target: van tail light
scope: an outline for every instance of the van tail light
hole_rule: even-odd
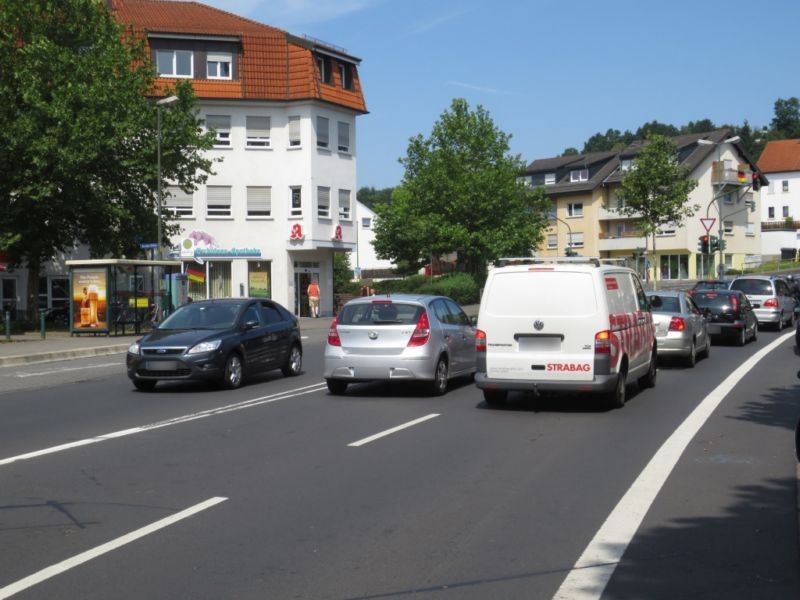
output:
[[[611,332],[608,330],[598,332],[595,336],[595,354],[609,354],[611,350]]]
[[[339,336],[337,326],[338,322],[338,318],[334,318],[333,322],[331,324],[328,335],[327,341],[328,345],[340,347],[341,345],[341,340]]]
[[[669,326],[669,331],[684,331],[686,328],[685,320],[680,317],[672,317]]]
[[[739,309],[739,301],[737,296],[733,295],[731,299],[732,310],[736,313]]]
[[[778,298],[770,298],[763,302],[763,307],[768,308],[777,308],[779,307],[779,303],[777,299]]]
[[[421,346],[427,343],[430,338],[430,327],[427,312],[423,311],[407,345],[409,347],[414,347]]]
[[[481,330],[476,330],[475,341],[475,349],[476,353],[486,353],[487,348],[486,333]]]

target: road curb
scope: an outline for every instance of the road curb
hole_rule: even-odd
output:
[[[130,344],[119,344],[115,345],[85,348],[21,355],[15,355],[4,357],[0,357],[0,367],[14,366],[79,358],[84,358],[96,356],[102,356],[121,353],[125,352]]]

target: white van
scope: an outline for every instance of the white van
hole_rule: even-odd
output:
[[[505,259],[510,266],[501,266],[490,271],[481,299],[476,336],[477,370],[475,380],[489,405],[502,403],[510,390],[581,392],[601,393],[610,406],[621,407],[625,404],[627,382],[637,378],[640,387],[654,387],[656,380],[656,340],[650,305],[637,274],[628,268],[603,264],[599,258]]]

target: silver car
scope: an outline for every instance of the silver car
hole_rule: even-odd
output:
[[[708,329],[707,319],[695,303],[690,294],[680,291],[660,291],[656,292],[646,292],[651,304],[656,334],[657,352],[659,357],[675,356],[683,358],[689,367],[694,367],[698,356],[709,357],[711,344]]]
[[[768,324],[774,324],[777,330],[781,330],[785,326],[790,326],[794,324],[795,316],[795,309],[797,302],[786,280],[779,277],[748,275],[735,278],[730,285],[730,289],[743,292],[748,298],[752,306],[759,325]]]
[[[324,376],[331,394],[343,394],[350,383],[370,381],[421,381],[426,383],[432,395],[443,395],[450,379],[474,374],[476,369],[475,348],[475,328],[461,307],[452,299],[441,296],[419,295],[384,295],[356,298],[346,303],[332,323],[329,333],[324,356]]]

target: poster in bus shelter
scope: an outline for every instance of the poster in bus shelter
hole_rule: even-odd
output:
[[[72,318],[72,331],[108,331],[107,312],[107,269],[72,269],[72,284],[71,295],[73,311]]]

